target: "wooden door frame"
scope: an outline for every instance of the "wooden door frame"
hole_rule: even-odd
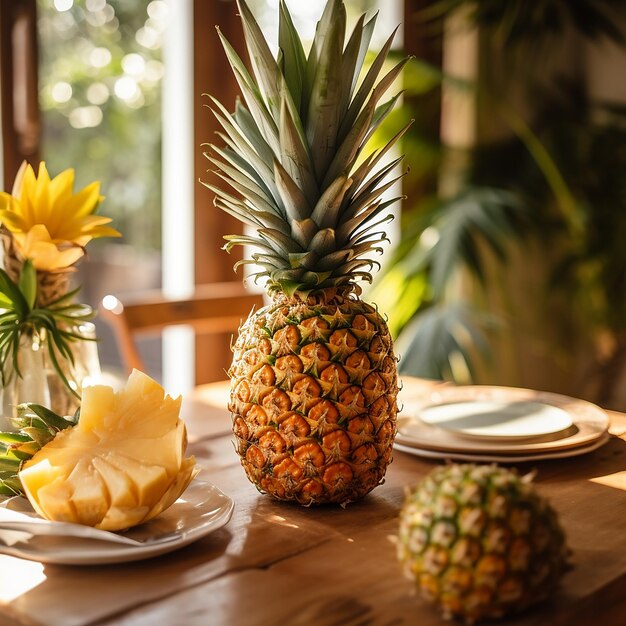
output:
[[[9,189],[22,161],[26,160],[35,166],[38,162],[40,153],[41,119],[38,102],[38,43],[36,19],[36,0],[11,0],[11,2],[0,1],[0,104],[2,113],[1,117],[4,189]]]
[[[213,184],[223,183],[212,171],[211,163],[202,154],[208,149],[201,144],[215,141],[215,131],[222,130],[208,108],[209,100],[207,94],[215,96],[230,110],[234,110],[235,99],[239,91],[216,31],[216,25],[243,57],[244,42],[242,29],[235,0],[194,0],[193,16],[194,40],[194,96],[195,180]],[[195,283],[200,284],[234,281],[243,276],[234,274],[233,265],[242,256],[238,249],[230,255],[221,250],[224,243],[223,235],[243,232],[239,221],[213,206],[215,194],[198,182],[195,187],[194,228]],[[225,379],[230,361],[230,335],[196,338],[196,383]]]

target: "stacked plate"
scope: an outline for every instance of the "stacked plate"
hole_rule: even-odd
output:
[[[583,454],[595,450],[607,442],[609,421],[607,414],[594,404],[562,395],[515,388],[484,386],[471,386],[463,387],[443,386],[423,398],[404,399],[405,404],[399,421],[395,446],[398,450],[423,457],[473,461],[512,463],[569,457]]]

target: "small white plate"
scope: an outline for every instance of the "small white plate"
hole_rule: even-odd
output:
[[[393,447],[401,452],[424,458],[475,462],[508,463],[514,463],[531,462],[564,458],[590,453],[606,444],[610,438],[609,433],[604,433],[600,438],[587,445],[557,451],[532,454],[508,455],[463,453],[458,451],[449,451],[429,450],[416,447],[403,445],[396,442]]]
[[[573,423],[571,416],[563,409],[552,404],[530,399],[486,398],[451,401],[424,407],[419,412],[419,418],[428,425],[442,428],[461,436],[484,439],[509,441],[523,439],[536,438],[563,433],[572,427]]]
[[[156,518],[119,535],[141,542],[137,545],[128,545],[106,540],[107,533],[98,533],[99,539],[83,537],[85,526],[76,525],[78,536],[46,534],[35,535],[21,530],[3,530],[0,523],[0,553],[45,563],[72,565],[91,565],[130,562],[158,556],[184,547],[215,531],[229,522],[234,506],[233,501],[209,482],[194,481],[172,506]],[[13,498],[4,502],[0,506],[26,513],[34,518],[38,517],[24,498]],[[52,526],[56,522],[46,522]]]

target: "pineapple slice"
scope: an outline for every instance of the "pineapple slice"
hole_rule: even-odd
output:
[[[130,376],[125,389],[117,393],[105,386],[88,387],[84,390],[80,419],[75,427],[62,431],[25,463],[19,474],[25,493],[37,512],[48,520],[73,522],[111,531],[124,529],[144,522],[160,513],[175,502],[197,473],[194,457],[184,458],[187,441],[185,425],[179,417],[181,399],[166,396],[162,387],[146,375],[136,370]]]

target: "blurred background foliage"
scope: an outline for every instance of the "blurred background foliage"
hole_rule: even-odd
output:
[[[64,4],[64,0],[38,0],[38,23],[40,38],[40,101],[43,117],[43,154],[51,172],[58,172],[70,166],[76,167],[77,185],[82,186],[95,179],[103,181],[103,192],[107,198],[101,210],[114,218],[116,227],[124,234],[124,240],[138,250],[160,250],[161,216],[161,108],[160,87],[164,69],[161,56],[162,36],[166,23],[167,5],[161,0],[78,0]]]
[[[540,325],[542,315],[561,316],[542,323],[559,327],[551,345],[541,346],[546,367],[568,369],[566,392],[589,397],[605,404],[613,402],[626,364],[626,182],[621,174],[626,166],[626,105],[589,96],[583,80],[567,71],[547,73],[541,55],[563,55],[573,36],[579,41],[610,42],[624,48],[624,7],[602,0],[563,3],[556,0],[498,2],[494,0],[436,0],[419,17],[425,32],[442,33],[447,20],[462,10],[465,29],[478,29],[480,39],[478,73],[472,82],[445,75],[417,59],[406,72],[406,106],[394,112],[396,126],[419,113],[420,101],[439,89],[464,92],[477,102],[476,126],[505,126],[502,136],[462,148],[447,145],[429,132],[408,134],[404,146],[412,184],[432,192],[409,198],[402,216],[401,240],[370,295],[389,315],[404,373],[465,382],[528,384],[522,372],[513,380],[503,380],[497,345],[503,335],[517,335],[523,350],[540,340],[519,323],[520,305],[511,294],[525,283],[523,274],[538,264],[541,292],[529,293],[523,308],[535,308]],[[440,123],[433,117],[415,124],[419,130]],[[585,366],[579,369],[575,363],[580,351],[585,351]],[[511,270],[511,255],[517,260]]]
[[[113,218],[113,224],[123,235],[121,240],[95,240],[80,268],[81,299],[96,309],[103,295],[159,287],[161,283],[161,147],[162,127],[161,90],[164,71],[162,48],[168,8],[164,0],[38,0],[39,64],[39,99],[42,115],[42,155],[51,173],[55,174],[69,167],[75,167],[77,189],[94,180],[100,180],[105,200],[99,212]],[[119,367],[119,357],[109,326],[98,318],[96,322],[101,362],[108,367]],[[153,374],[159,376],[161,355],[160,340],[149,338],[141,342],[146,359],[154,364]]]

